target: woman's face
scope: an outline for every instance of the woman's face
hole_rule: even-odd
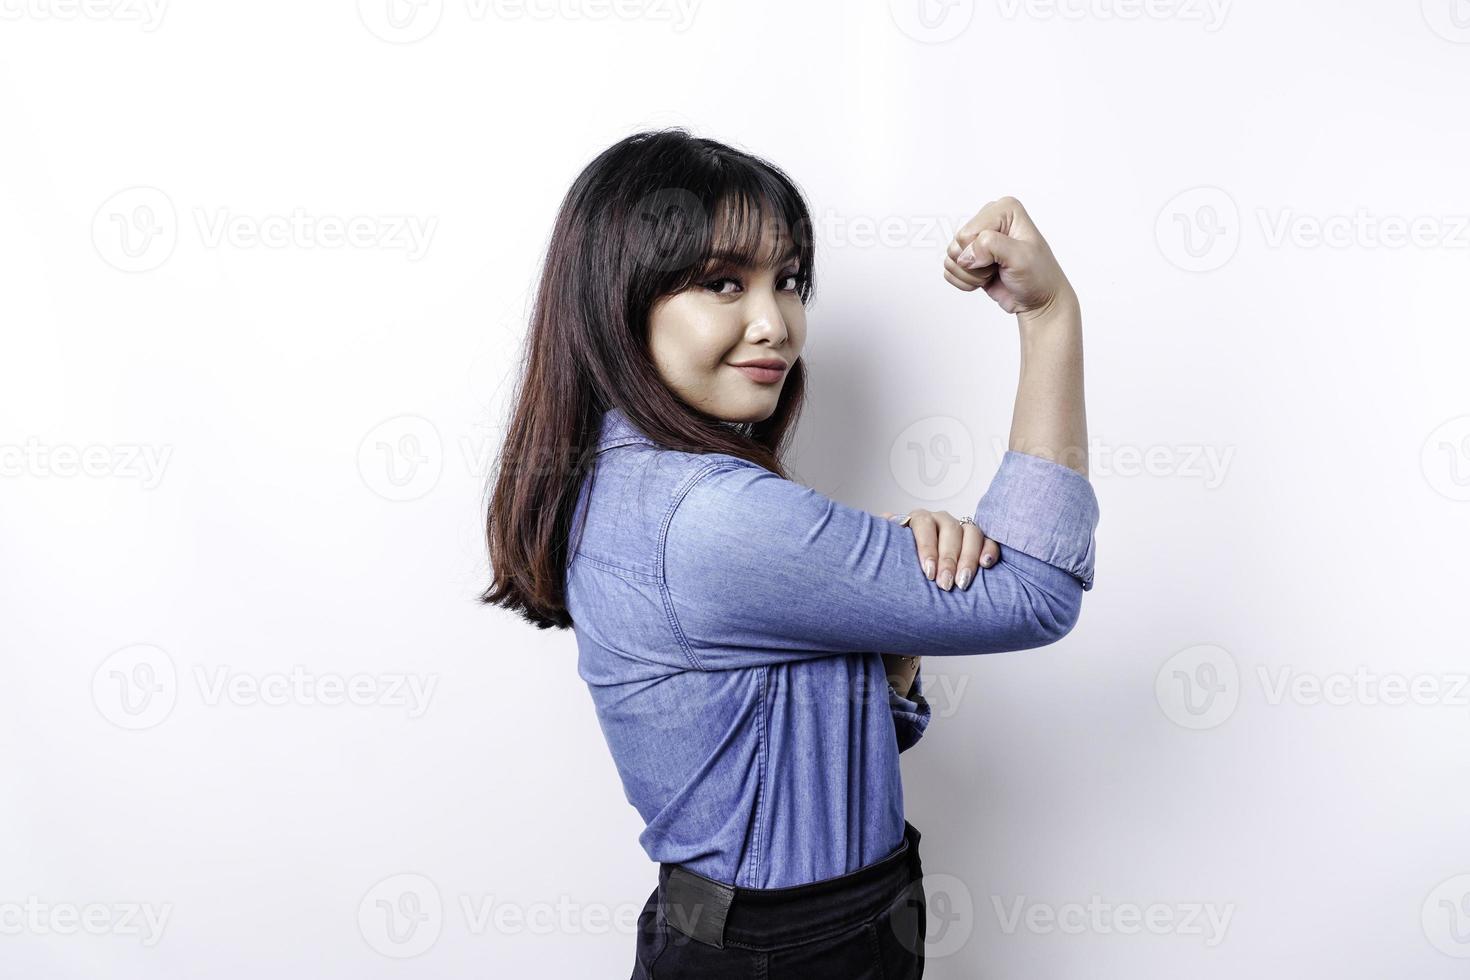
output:
[[[768,229],[764,234],[762,256],[776,260],[759,268],[722,265],[682,292],[657,300],[649,316],[649,345],[656,368],[667,385],[684,402],[708,414],[731,422],[757,422],[773,414],[791,366],[801,354],[806,334],[805,307],[796,289],[798,262],[788,239]],[[755,361],[783,365],[780,371],[742,370],[738,365]]]

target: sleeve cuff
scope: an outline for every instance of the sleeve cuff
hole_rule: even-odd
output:
[[[1092,589],[1095,560],[1094,532],[1100,518],[1097,497],[1089,480],[1076,471],[1058,462],[1008,449],[992,483],[978,505],[973,518],[987,537],[1070,573],[1081,582],[1084,591]]]
[[[907,697],[898,695],[890,685],[888,691],[889,704],[895,727],[899,753],[915,745],[922,737],[932,716],[932,708],[922,693],[920,678],[922,671],[922,664],[915,674]]]

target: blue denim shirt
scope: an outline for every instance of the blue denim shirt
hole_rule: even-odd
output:
[[[594,471],[582,485],[573,522],[566,599],[578,642],[578,674],[587,684],[627,797],[646,823],[639,841],[651,860],[679,864],[717,881],[750,888],[783,888],[844,874],[887,856],[902,841],[904,813],[898,754],[921,736],[930,711],[921,694],[901,699],[887,685],[881,653],[951,656],[1030,649],[1052,643],[1072,629],[1093,576],[1097,500],[1089,480],[1069,468],[1039,457],[1008,451],[973,515],[986,534],[1003,545],[1003,560],[978,574],[967,590],[943,591],[923,575],[910,529],[839,502],[733,455],[683,453],[656,445],[615,408],[604,415]]]

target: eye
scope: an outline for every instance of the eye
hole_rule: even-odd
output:
[[[789,291],[796,291],[799,287],[799,278],[798,273],[793,272],[785,274],[782,278],[782,283],[790,281],[790,286],[786,287]]]
[[[732,295],[723,291],[721,286],[726,283],[731,283],[739,285],[738,280],[730,277],[722,277],[702,282],[701,287],[719,295]]]

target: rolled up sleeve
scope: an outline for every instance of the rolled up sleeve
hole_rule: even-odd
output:
[[[907,750],[921,739],[931,719],[932,708],[923,695],[921,681],[922,665],[915,674],[907,696],[899,695],[890,685],[888,693],[889,706],[894,723],[899,753]]]
[[[1095,529],[1099,521],[1099,505],[1091,482],[1075,470],[1049,459],[1007,450],[992,483],[978,505],[973,518],[988,537],[1075,576],[1085,592],[1092,588],[1095,562]]]

